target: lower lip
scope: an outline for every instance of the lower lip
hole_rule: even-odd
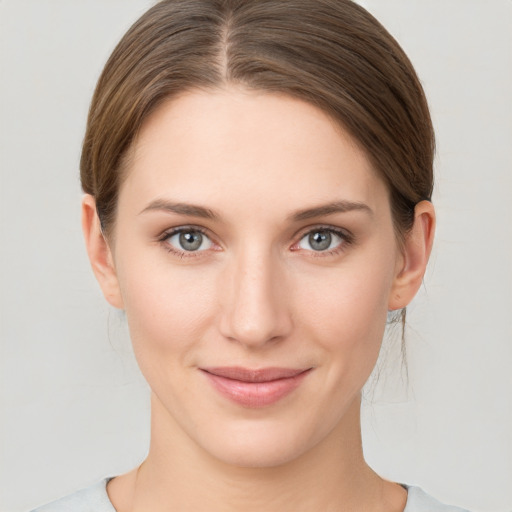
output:
[[[272,405],[288,395],[299,386],[302,381],[311,370],[307,370],[297,375],[291,377],[264,382],[249,382],[231,379],[206,372],[204,372],[215,389],[221,394],[237,404],[247,407],[256,408]]]

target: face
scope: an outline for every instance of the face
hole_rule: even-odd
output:
[[[324,444],[348,427],[348,415],[376,361],[396,279],[403,261],[395,239],[387,188],[372,169],[364,153],[343,130],[313,106],[285,96],[229,89],[211,92],[189,92],[161,106],[145,124],[134,145],[125,181],[121,187],[114,236],[110,248],[119,294],[110,301],[125,309],[138,363],[151,388],[158,407],[153,411],[169,428],[219,460],[246,466],[277,465]]]

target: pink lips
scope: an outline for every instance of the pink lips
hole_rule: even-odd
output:
[[[261,407],[273,404],[290,393],[298,387],[304,377],[310,372],[311,368],[303,369],[278,368],[274,367],[254,370],[238,367],[216,367],[201,369],[217,391],[236,403],[248,407]]]

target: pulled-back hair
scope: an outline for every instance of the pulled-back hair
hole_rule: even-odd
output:
[[[83,191],[95,197],[99,217],[105,234],[111,233],[115,220],[118,192],[124,176],[123,161],[144,121],[164,100],[191,89],[212,89],[235,84],[251,89],[280,93],[304,100],[320,108],[351,134],[369,158],[375,170],[388,186],[396,234],[402,236],[412,227],[415,205],[421,200],[430,199],[433,185],[434,134],[425,95],[410,61],[393,37],[366,10],[349,0],[164,0],[155,5],[134,24],[118,44],[108,61],[98,82],[90,109],[80,166]]]

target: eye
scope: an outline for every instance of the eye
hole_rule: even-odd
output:
[[[316,252],[320,252],[338,249],[346,240],[346,237],[341,233],[339,233],[331,229],[316,229],[309,232],[301,238],[298,244],[299,249],[311,250]]]
[[[212,241],[202,232],[196,229],[187,228],[189,229],[181,229],[168,234],[164,240],[175,250],[179,252],[194,252],[203,251],[212,248]]]

